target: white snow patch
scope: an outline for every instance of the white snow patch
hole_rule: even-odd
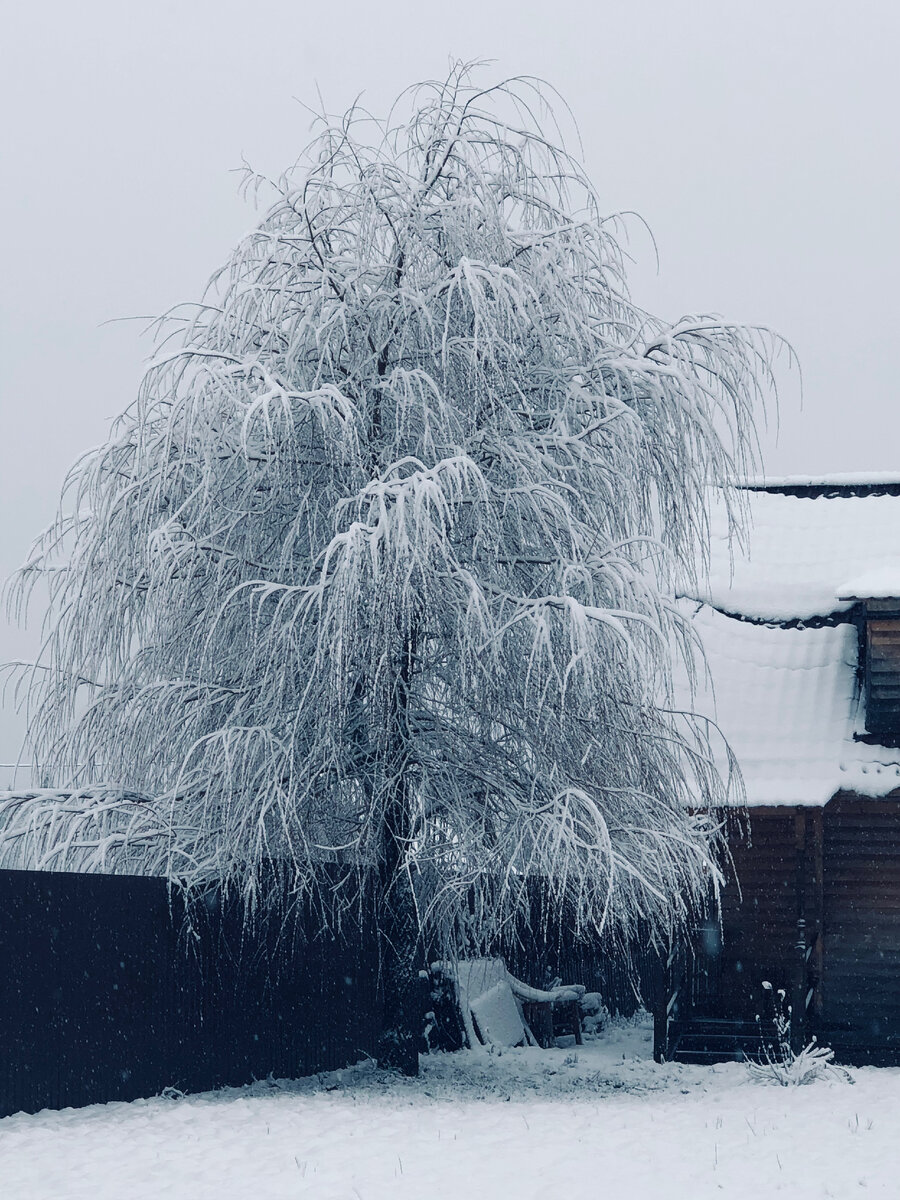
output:
[[[503,1047],[515,1047],[526,1040],[525,1028],[509,983],[502,980],[472,1001],[470,1006],[483,1041],[489,1045]]]
[[[900,597],[900,562],[884,563],[863,574],[846,581],[838,586],[837,595],[840,600],[873,599],[887,599]]]
[[[604,1197],[755,1200],[778,1192],[795,1200],[862,1195],[895,1196],[899,1160],[894,1113],[900,1105],[900,1070],[854,1070],[855,1087],[825,1081],[794,1090],[755,1084],[741,1063],[701,1067],[651,1062],[649,1027],[616,1028],[576,1052],[517,1049],[493,1056],[469,1052],[425,1058],[420,1079],[402,1080],[368,1068],[169,1100],[155,1099],[0,1120],[0,1176],[3,1200],[156,1200],[170,1195],[202,1200],[297,1200],[455,1200],[459,1197],[588,1200]]]
[[[831,473],[820,475],[806,475],[802,474],[782,476],[773,476],[769,475],[746,477],[739,481],[739,486],[759,488],[763,487],[832,486],[839,487],[893,485],[900,485],[900,474],[895,469],[886,471]]]

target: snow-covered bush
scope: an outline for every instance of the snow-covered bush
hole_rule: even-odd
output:
[[[771,983],[764,981],[762,985],[770,1001],[772,1012],[768,1026],[758,1014],[756,1020],[761,1035],[762,1049],[759,1060],[748,1060],[748,1069],[755,1080],[773,1082],[785,1087],[804,1085],[826,1077],[852,1083],[852,1077],[845,1069],[834,1062],[834,1051],[827,1047],[817,1046],[815,1037],[797,1053],[792,1049],[790,1036],[791,1006],[787,1004],[785,990],[774,990]]]
[[[586,992],[580,997],[579,1004],[583,1032],[588,1035],[594,1035],[599,1033],[610,1019],[610,1015],[603,1001],[601,993],[595,992]]]

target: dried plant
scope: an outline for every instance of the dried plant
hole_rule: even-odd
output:
[[[831,1048],[818,1045],[815,1036],[796,1053],[791,1046],[791,1006],[787,1004],[785,990],[774,991],[771,982],[765,981],[761,985],[768,997],[771,1013],[766,1023],[757,1015],[756,1019],[762,1049],[758,1060],[748,1059],[747,1066],[751,1076],[755,1081],[773,1083],[786,1087],[806,1085],[820,1079],[830,1079],[853,1084],[853,1077],[845,1068],[834,1062],[835,1053]]]

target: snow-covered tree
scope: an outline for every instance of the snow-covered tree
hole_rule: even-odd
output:
[[[575,934],[627,933],[639,919],[668,927],[709,890],[715,826],[701,813],[723,793],[702,726],[669,706],[673,662],[692,660],[691,638],[672,600],[674,578],[702,567],[709,493],[753,465],[753,411],[770,381],[768,340],[754,331],[702,316],[668,324],[639,310],[628,297],[617,231],[578,162],[543,131],[554,127],[539,84],[521,79],[479,91],[462,67],[397,102],[410,115],[381,123],[355,111],[323,128],[295,170],[276,184],[275,204],[215,277],[203,303],[176,321],[110,440],[76,464],[65,487],[61,514],[18,579],[20,598],[45,576],[53,598],[43,668],[31,674],[31,736],[44,774],[82,788],[108,781],[147,797],[58,809],[49,801],[7,823],[5,838],[92,864],[123,862],[201,887],[216,879],[242,891],[250,910],[287,891],[316,891],[334,921],[373,874],[383,929],[396,948],[400,912],[438,946],[498,944],[527,907],[535,878],[543,881],[547,920],[565,909]],[[335,888],[333,866],[343,863],[346,885]]]

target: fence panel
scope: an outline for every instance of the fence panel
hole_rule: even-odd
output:
[[[340,939],[325,931],[311,906],[300,908],[285,928],[273,924],[247,929],[237,904],[223,904],[215,897],[185,925],[182,898],[160,879],[0,870],[0,1115],[153,1095],[169,1085],[191,1092],[273,1075],[294,1076],[342,1066],[374,1050],[379,1021],[377,949],[370,922],[348,923]]]

